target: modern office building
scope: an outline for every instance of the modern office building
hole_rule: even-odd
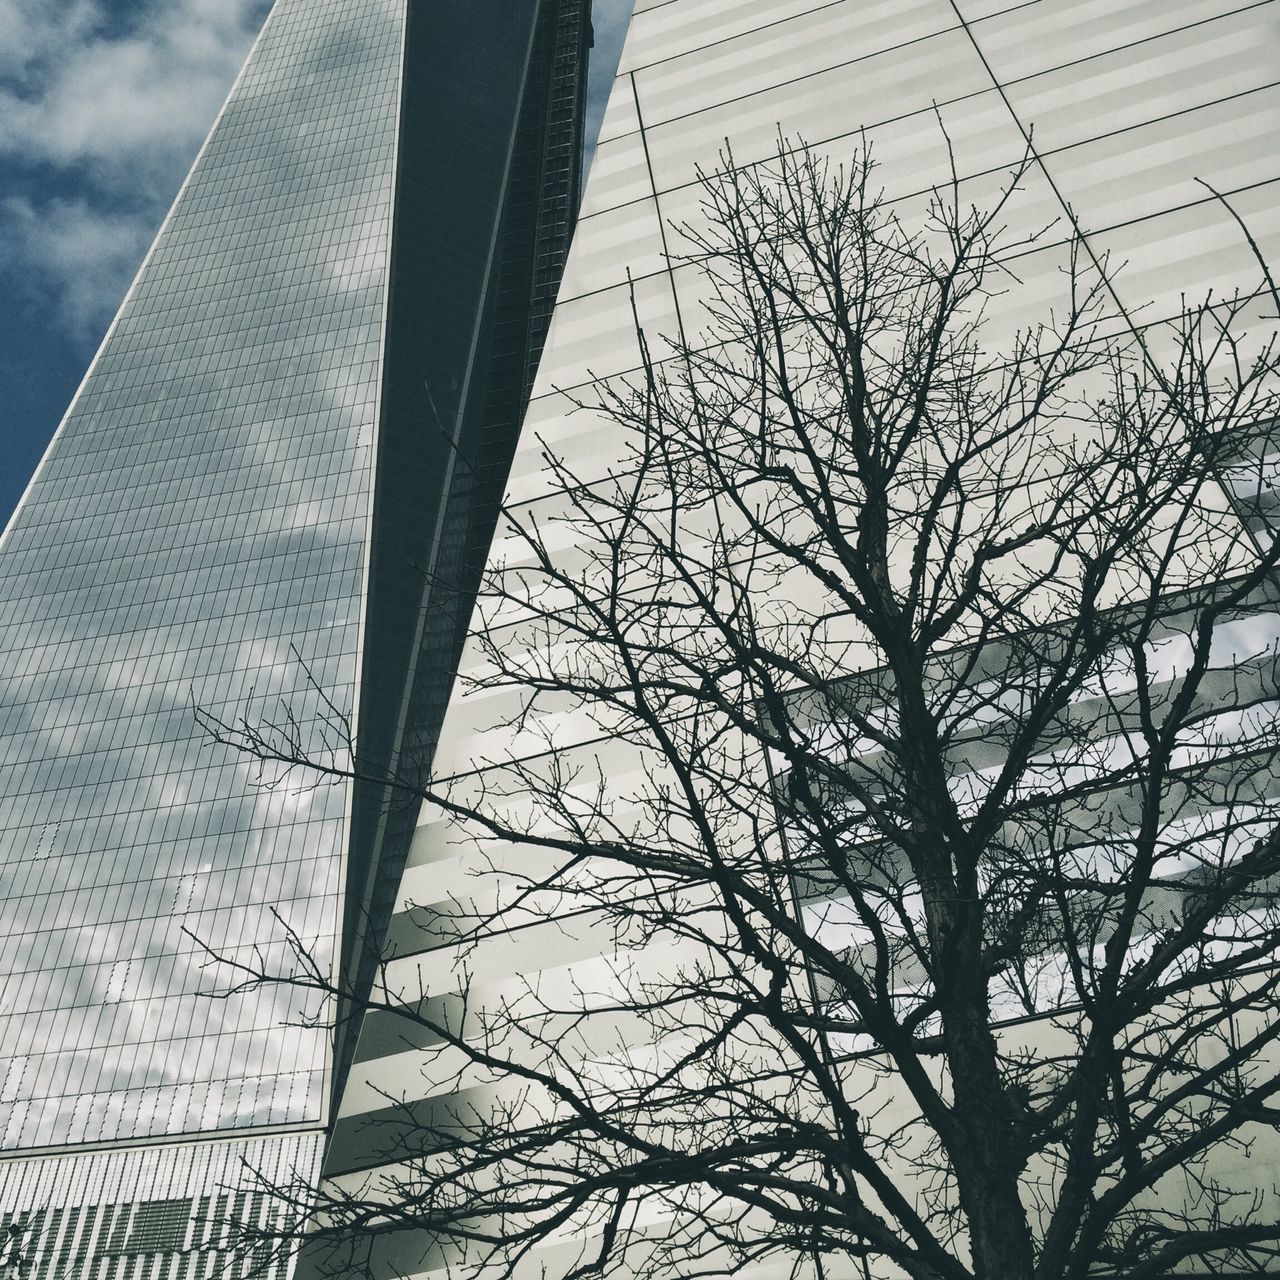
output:
[[[869,139],[880,166],[876,180],[907,217],[921,209],[933,185],[951,180],[948,138],[963,198],[983,202],[1030,147],[1035,156],[1005,214],[1010,226],[1008,265],[1019,285],[989,307],[993,334],[1043,318],[1061,297],[1065,247],[1073,224],[1099,259],[1110,255],[1120,302],[1145,324],[1176,317],[1186,300],[1256,286],[1256,261],[1227,208],[1196,179],[1225,196],[1275,262],[1280,243],[1280,16],[1274,4],[1066,0],[787,0],[638,0],[586,190],[578,228],[507,490],[516,515],[551,520],[564,506],[564,482],[546,467],[547,450],[559,454],[577,484],[603,480],[620,459],[607,419],[573,406],[598,379],[637,371],[636,319],[660,353],[659,333],[699,333],[706,301],[697,266],[676,259],[672,225],[698,219],[697,166],[712,167],[726,138],[739,165],[775,156],[780,131],[838,159]],[[392,923],[388,980],[446,1007],[468,981],[475,1002],[515,1000],[537,986],[571,999],[575,972],[590,975],[608,934],[560,920],[524,920],[460,960],[438,922],[459,911],[471,917],[480,883],[469,875],[503,851],[452,843],[443,823],[424,816],[408,858]],[[411,1162],[413,1140],[478,1103],[472,1094],[455,1094],[452,1069],[431,1036],[390,1015],[367,1018],[327,1162],[337,1187],[376,1199]],[[502,786],[506,760],[554,742],[570,763],[579,742],[583,760],[612,772],[611,797],[626,796],[636,763],[569,716],[502,725],[515,703],[457,694],[446,715],[436,760],[439,778]],[[426,1274],[445,1264],[428,1237],[407,1231],[336,1256],[336,1268],[368,1264],[379,1274]],[[581,1240],[548,1247],[528,1265],[573,1268],[591,1252]],[[483,672],[482,647],[472,645],[462,671]],[[517,537],[494,552],[520,556]],[[441,1063],[438,1081],[423,1072],[425,1062]]]
[[[588,0],[278,0],[0,544],[0,1218],[0,1273],[32,1278],[198,1276],[227,1261],[226,1219],[271,1213],[249,1174],[313,1176],[355,1043],[349,1009],[301,1009],[284,990],[245,990],[218,998],[210,954],[285,962],[283,930],[291,930],[342,984],[358,983],[379,943],[413,819],[373,781],[299,791],[258,775],[252,760],[213,742],[198,720],[285,715],[299,747],[345,765],[349,727],[362,775],[414,774],[430,754],[478,572],[545,333],[578,203],[590,16]]]
[[[697,175],[728,138],[740,164],[773,155],[779,129],[837,157],[870,138],[887,194],[907,212],[950,175],[949,137],[964,194],[982,201],[1034,141],[1035,160],[1008,211],[1018,292],[991,317],[998,328],[1041,317],[1058,296],[1067,226],[1128,267],[1116,279],[1122,302],[1152,320],[1173,316],[1188,298],[1250,282],[1255,265],[1230,216],[1195,178],[1225,194],[1272,256],[1280,243],[1280,41],[1275,4],[1203,0],[637,0],[539,368],[532,372],[571,214],[583,15],[570,2],[281,0],[0,548],[6,653],[4,762],[6,986],[0,1217],[23,1230],[34,1276],[208,1275],[225,1215],[273,1212],[256,1187],[233,1191],[242,1159],[272,1182],[328,1178],[376,1197],[380,1174],[406,1159],[403,1099],[425,1123],[466,1105],[407,1024],[375,1014],[337,1036],[280,1027],[295,1012],[287,990],[268,988],[210,1005],[196,943],[281,963],[281,921],[344,976],[367,975],[388,913],[388,978],[447,1001],[461,978],[438,920],[471,907],[470,853],[374,788],[255,788],[253,762],[219,752],[191,722],[192,703],[225,720],[296,717],[301,753],[341,749],[330,714],[349,713],[369,766],[483,781],[494,760],[530,748],[483,699],[445,698],[445,683],[512,444],[507,500],[518,514],[557,509],[565,483],[545,467],[546,448],[564,457],[581,484],[605,477],[617,456],[608,424],[573,402],[595,379],[636,370],[636,317],[649,335],[700,331],[705,308],[696,267],[673,260],[672,224],[698,218]],[[599,934],[532,918],[477,953],[471,977],[493,999],[531,982],[568,983],[600,954]],[[408,1276],[441,1266],[429,1236],[376,1234],[310,1264]],[[567,754],[583,734],[571,717],[549,728]],[[585,741],[626,788],[627,762]],[[582,1241],[540,1259],[573,1265]]]

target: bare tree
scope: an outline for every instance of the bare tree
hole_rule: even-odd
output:
[[[959,181],[937,192],[917,225],[883,199],[865,152],[840,167],[786,145],[767,166],[723,163],[704,179],[703,218],[684,231],[707,298],[705,331],[655,350],[640,329],[641,373],[599,384],[581,408],[607,422],[620,461],[595,476],[546,451],[556,497],[504,515],[505,543],[483,586],[467,684],[506,713],[483,769],[432,783],[421,795],[467,845],[477,881],[451,912],[419,913],[437,948],[411,962],[390,960],[361,1007],[399,1018],[429,1078],[387,1098],[384,1170],[298,1197],[319,1257],[349,1274],[362,1236],[408,1233],[438,1265],[502,1277],[542,1263],[568,1276],[725,1274],[760,1263],[836,1276],[1033,1280],[1273,1272],[1280,1264],[1280,1194],[1277,1190],[1280,780],[1276,707],[1280,540],[1266,516],[1279,357],[1273,328],[1246,321],[1280,301],[1268,275],[1260,294],[1207,301],[1159,323],[1138,324],[1079,235],[1063,241],[1062,306],[1035,326],[999,337],[1000,296],[1020,287],[1004,221],[1021,169],[989,209],[966,207]],[[589,943],[589,964],[483,987],[469,979],[513,928],[540,920]],[[290,725],[211,724],[216,735],[275,762],[343,773],[345,764],[303,759]],[[337,994],[298,940],[295,972],[240,976]]]

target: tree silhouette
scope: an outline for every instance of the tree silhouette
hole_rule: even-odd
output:
[[[1259,294],[1210,299],[1160,323],[1138,324],[1081,237],[1065,239],[1060,309],[1002,336],[1003,295],[1021,288],[1004,221],[1024,165],[988,209],[966,207],[959,181],[936,192],[916,223],[881,197],[865,151],[840,166],[786,144],[768,165],[722,162],[705,179],[702,218],[683,232],[703,285],[704,331],[660,346],[638,327],[640,373],[599,383],[579,405],[608,431],[614,464],[589,474],[546,449],[551,496],[508,512],[479,603],[464,686],[475,705],[497,709],[471,769],[423,787],[424,813],[474,877],[442,907],[407,912],[423,932],[358,1000],[419,1048],[422,1074],[367,1121],[385,1167],[288,1194],[308,1228],[307,1265],[351,1275],[395,1239],[408,1257],[470,1275],[714,1275],[766,1263],[803,1274],[1001,1280],[1267,1273],[1280,1256],[1278,1191],[1242,1163],[1278,1126],[1280,792],[1276,706],[1280,540],[1268,514],[1277,400],[1277,336],[1249,317],[1280,302],[1270,276]],[[346,755],[306,757],[297,725],[208,721],[212,733],[268,761],[274,778],[347,773]],[[495,951],[551,931],[572,941],[576,963],[560,967],[527,942],[518,976],[481,980]],[[293,972],[240,971],[238,978],[339,995],[298,938]]]

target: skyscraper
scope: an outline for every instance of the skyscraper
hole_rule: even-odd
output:
[[[192,998],[202,954],[173,921],[224,953],[261,939],[271,966],[283,958],[273,909],[348,980],[366,972],[388,911],[390,971],[445,1001],[457,993],[456,956],[423,924],[468,906],[467,860],[432,821],[390,804],[378,788],[252,790],[251,764],[216,752],[190,724],[191,702],[227,719],[296,719],[300,752],[321,757],[345,738],[325,717],[349,710],[369,766],[484,779],[494,760],[530,747],[459,696],[442,712],[447,674],[512,440],[553,282],[576,148],[552,137],[580,91],[580,12],[489,0],[412,7],[354,0],[320,6],[282,1],[0,552],[31,626],[8,643],[33,665],[12,687],[16,786],[10,911],[29,928],[8,1044],[24,1046],[0,1086],[18,1155],[0,1169],[0,1214],[20,1214],[42,1280],[82,1258],[115,1276],[172,1255],[218,1241],[212,1190],[234,1181],[240,1155],[270,1180],[315,1176],[326,1118],[332,1124],[326,1167],[339,1186],[366,1187],[399,1158],[397,1123],[466,1107],[449,1072],[423,1078],[424,1044],[398,1019],[378,1014],[336,1044],[277,1031],[292,1002],[273,988],[213,1008]],[[698,330],[704,314],[696,269],[671,258],[671,222],[697,217],[697,175],[727,137],[744,165],[773,154],[779,126],[838,159],[869,133],[889,197],[906,209],[950,175],[949,136],[962,192],[980,200],[1034,140],[1036,157],[1008,214],[1015,230],[1076,222],[1097,252],[1128,260],[1121,301],[1155,320],[1177,314],[1184,295],[1233,288],[1254,265],[1226,212],[1193,178],[1222,190],[1268,247],[1275,246],[1278,119],[1272,5],[814,0],[638,0],[543,359],[525,413],[507,497],[520,512],[562,501],[565,484],[544,467],[543,444],[564,455],[583,484],[605,476],[616,457],[607,421],[569,409],[592,379],[636,369],[635,316],[650,334]],[[591,968],[603,939],[560,920],[527,919],[485,949],[477,990],[487,998]],[[1040,319],[1060,286],[1064,234],[1016,244],[1007,263],[1025,286],[992,323]],[[391,1242],[376,1264],[398,1274],[432,1271],[442,1259],[420,1235]],[[182,1018],[199,1031],[195,1054],[168,1054],[161,1042]],[[574,742],[572,721],[557,736],[625,773],[609,742]],[[68,1144],[96,1142],[103,1154],[60,1154]],[[177,1144],[200,1126],[218,1138]]]
[[[181,1255],[180,1275],[212,1250],[245,1158],[264,1171],[313,1170],[353,1046],[351,1021],[286,1028],[298,1011],[284,991],[246,990],[214,1000],[210,955],[283,959],[282,930],[292,930],[336,977],[357,981],[377,947],[412,823],[375,784],[275,790],[236,751],[214,746],[196,719],[285,714],[300,749],[344,756],[349,727],[363,772],[410,771],[429,756],[467,609],[540,349],[577,204],[589,20],[587,0],[278,1],[0,544],[0,932],[0,1226],[32,1276],[137,1275]]]

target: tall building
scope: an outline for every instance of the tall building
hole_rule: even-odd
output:
[[[708,301],[670,228],[698,216],[697,167],[712,166],[725,139],[742,165],[772,156],[780,130],[838,158],[870,138],[888,197],[908,212],[956,170],[964,197],[982,201],[1030,147],[1035,158],[1009,208],[1009,266],[1023,286],[991,311],[995,328],[1041,318],[1059,292],[1068,226],[1078,225],[1094,253],[1125,261],[1119,300],[1152,321],[1252,278],[1254,263],[1229,214],[1195,179],[1225,194],[1272,256],[1280,240],[1276,6],[1205,0],[907,0],[637,0],[540,365],[533,371],[573,209],[584,14],[570,1],[281,0],[0,549],[5,649],[29,664],[5,680],[6,927],[15,937],[3,1045],[17,1051],[0,1082],[9,1155],[0,1167],[0,1214],[25,1233],[35,1276],[203,1275],[226,1218],[274,1212],[260,1187],[235,1188],[241,1158],[272,1183],[314,1180],[376,1197],[382,1175],[410,1163],[428,1128],[473,1104],[425,1034],[390,1014],[342,1021],[339,1036],[280,1029],[296,1011],[288,989],[260,988],[212,1005],[200,996],[202,941],[253,966],[287,963],[282,922],[344,981],[365,981],[381,945],[388,979],[445,1008],[467,977],[477,998],[498,1002],[532,986],[569,990],[610,942],[586,923],[529,916],[459,962],[440,920],[474,911],[476,852],[373,786],[255,789],[252,762],[217,751],[191,722],[192,703],[221,720],[279,721],[311,758],[343,747],[333,713],[350,714],[366,769],[482,783],[548,729],[565,758],[599,761],[624,794],[634,761],[567,715],[521,734],[493,707],[446,690],[501,483],[516,514],[555,511],[569,487],[545,466],[545,449],[563,456],[578,486],[603,480],[617,461],[615,433],[574,402],[596,379],[637,370],[636,319],[661,355],[660,333],[699,333]],[[447,1263],[427,1233],[377,1231],[305,1264],[319,1272],[425,1275]],[[567,1238],[540,1251],[530,1267],[580,1264],[584,1242]]]
[[[208,722],[282,716],[299,749],[345,764],[349,728],[362,775],[413,774],[429,755],[541,345],[578,205],[589,0],[278,0],[0,544],[0,1242],[6,1273],[27,1277],[199,1275],[226,1256],[225,1219],[272,1212],[247,1173],[313,1175],[355,1043],[351,1011],[304,1009],[285,990],[245,989],[218,999],[211,956],[287,964],[286,929],[341,983],[358,983],[378,949],[413,819],[374,781],[297,791],[209,737]]]
[[[739,165],[775,156],[780,132],[839,160],[869,139],[887,195],[908,217],[956,167],[962,199],[983,202],[1029,148],[1035,158],[1005,212],[1011,231],[1007,263],[1020,286],[989,306],[993,332],[1042,319],[1059,298],[1069,229],[1078,226],[1090,251],[1125,267],[1115,278],[1120,302],[1147,324],[1176,317],[1187,300],[1253,286],[1257,266],[1229,211],[1197,179],[1225,196],[1275,262],[1280,245],[1280,82],[1275,78],[1280,37],[1274,6],[1183,0],[1178,3],[978,0],[797,0],[781,6],[748,0],[638,0],[584,197],[580,220],[509,482],[507,501],[517,516],[551,517],[564,507],[566,484],[545,465],[546,450],[559,454],[578,485],[604,481],[619,460],[608,420],[573,407],[597,380],[638,370],[637,319],[660,355],[660,333],[696,335],[705,322],[707,298],[696,265],[678,260],[672,226],[699,218],[697,167],[712,167],[726,138]],[[502,850],[452,843],[442,823],[424,814],[405,866],[390,930],[387,977],[443,1010],[469,981],[473,1002],[515,1000],[531,990],[571,991],[577,972],[588,985],[607,936],[581,922],[507,918],[499,934],[460,960],[440,919],[476,911],[475,869],[501,864]],[[451,1117],[488,1104],[463,1089],[429,1034],[388,1013],[366,1019],[327,1163],[336,1187],[378,1199],[383,1174],[411,1169],[415,1142]],[[439,778],[502,788],[507,759],[545,748],[538,729],[553,737],[571,775],[575,758],[600,768],[625,797],[635,759],[568,716],[501,724],[505,710],[457,691],[446,715],[435,762]],[[406,1231],[357,1255],[378,1274],[428,1274],[445,1265],[429,1236]],[[580,1240],[546,1245],[529,1266],[573,1267],[591,1252]],[[463,672],[483,669],[477,644],[464,657]],[[494,552],[521,554],[517,537]],[[358,1256],[338,1254],[338,1271]]]

